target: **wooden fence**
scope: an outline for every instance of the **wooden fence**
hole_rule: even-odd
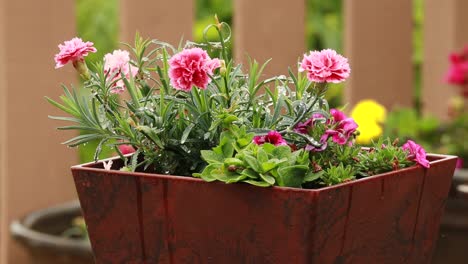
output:
[[[55,98],[61,93],[59,83],[69,84],[76,81],[73,68],[68,66],[58,71],[54,70],[53,56],[57,51],[57,44],[69,39],[75,35],[74,1],[55,0],[47,1],[26,0],[22,1],[0,0],[0,263],[35,263],[9,238],[9,221],[32,210],[72,199],[76,196],[68,167],[78,162],[76,152],[58,144],[69,136],[53,130],[59,124],[47,119],[47,115],[57,112],[42,99],[45,94]],[[345,54],[350,60],[353,74],[346,87],[346,99],[352,104],[361,99],[374,98],[388,107],[411,105],[413,92],[412,39],[412,5],[410,0],[344,0]],[[267,70],[268,74],[286,73],[287,66],[295,64],[305,51],[305,0],[234,0],[235,58],[243,62],[246,53],[260,61],[272,57],[273,61]],[[430,112],[440,117],[445,117],[449,95],[454,94],[453,88],[443,84],[443,76],[448,65],[447,56],[451,50],[458,49],[468,42],[468,31],[464,30],[468,22],[468,18],[465,14],[468,4],[467,0],[425,0],[424,56],[423,75],[423,103],[425,112]],[[121,39],[129,41],[137,30],[144,35],[176,43],[183,34],[187,38],[191,37],[194,17],[194,2],[187,0],[121,0]]]

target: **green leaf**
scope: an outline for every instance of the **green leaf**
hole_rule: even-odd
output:
[[[236,166],[245,167],[245,165],[243,161],[237,158],[227,158],[224,160],[224,164],[228,165],[226,166],[232,165]]]
[[[257,151],[257,159],[259,163],[267,162],[269,158],[268,159],[268,154],[264,151],[262,147],[260,146]]]
[[[237,142],[238,146],[242,148],[246,146],[252,142],[252,139],[241,138],[237,140]]]
[[[276,146],[272,153],[273,155],[273,156],[279,159],[285,158],[289,158],[291,155],[291,148],[288,146]]]
[[[214,163],[216,164],[211,164],[206,167],[205,168],[201,173],[194,174],[195,177],[198,177],[208,182],[211,182],[217,180],[217,178],[212,174],[219,173],[220,170],[222,170],[222,164],[218,163]]]
[[[271,185],[274,185],[275,181],[275,178],[271,177],[271,176],[260,173],[260,177],[266,182]]]
[[[184,131],[182,135],[180,143],[183,144],[184,144],[193,128],[194,128],[195,124],[196,123],[191,123],[193,124],[188,125]]]
[[[278,169],[278,183],[280,186],[293,187],[301,187],[301,185],[306,174],[308,170],[308,166],[302,165],[292,165],[294,166],[283,167]]]
[[[222,163],[224,159],[224,158],[222,155],[218,154],[213,151],[207,150],[201,150],[200,152],[202,157],[206,162],[211,163]]]
[[[260,178],[260,174],[257,172],[249,168],[244,170],[240,173],[243,175],[247,176],[249,178],[254,179],[258,179]]]
[[[270,143],[264,143],[262,146],[262,147],[266,152],[266,153],[270,154],[274,156],[276,156],[274,152],[277,147]]]
[[[312,182],[320,178],[325,172],[323,170],[315,173],[311,170],[309,170],[305,176],[303,180],[303,183],[310,182]]]
[[[278,162],[270,160],[269,161],[261,163],[262,170],[263,172],[267,172],[275,168],[276,166],[277,168]]]
[[[269,183],[262,181],[246,180],[243,182],[248,183],[255,186],[262,187],[270,187],[271,185]]]
[[[258,172],[262,172],[262,169],[259,163],[256,158],[248,154],[245,154],[244,159],[244,160],[247,164],[249,167]]]

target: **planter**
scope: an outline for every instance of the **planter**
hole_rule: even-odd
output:
[[[71,227],[72,220],[76,217],[81,215],[81,209],[77,200],[66,204],[48,208],[30,213],[23,220],[16,220],[12,222],[10,229],[12,236],[23,245],[34,260],[34,263],[41,264],[48,264],[52,263],[59,264],[86,264],[93,263],[93,257],[89,240],[85,239],[74,239],[61,236],[64,231]]]
[[[104,170],[101,162],[76,166],[72,170],[97,263],[429,263],[438,235],[440,219],[443,212],[456,161],[454,156],[428,155],[432,168],[426,169],[417,166],[316,190],[309,190],[277,187],[263,188],[240,184],[208,183],[195,178]],[[113,162],[116,168],[121,165],[117,159]]]

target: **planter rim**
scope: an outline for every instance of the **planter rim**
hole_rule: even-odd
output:
[[[212,182],[207,182],[201,179],[189,176],[166,175],[153,173],[139,172],[130,172],[115,170],[105,170],[102,168],[97,168],[91,167],[104,161],[115,160],[121,159],[119,156],[116,156],[94,162],[90,162],[73,166],[71,168],[72,171],[85,171],[98,173],[109,172],[123,176],[150,178],[158,178],[182,181],[190,181],[198,183],[203,183],[212,185],[215,184],[220,184],[225,185],[225,183],[216,181]],[[297,192],[316,193],[331,190],[350,185],[354,185],[364,183],[373,179],[388,176],[392,174],[398,174],[401,172],[417,170],[429,170],[425,168],[416,164],[416,165],[410,167],[384,173],[374,175],[363,178],[337,184],[316,189],[306,189],[289,187],[271,186],[265,189],[269,188],[284,191]],[[437,164],[450,160],[456,160],[458,156],[428,153],[427,156],[430,161],[430,165],[431,167]],[[232,184],[235,185],[247,185],[245,184]],[[130,154],[125,156],[132,155]]]
[[[62,212],[69,212],[77,210],[81,207],[78,199],[70,202],[64,203],[56,206],[50,207],[32,212],[24,217],[22,220],[14,220],[10,225],[10,232],[13,237],[34,248],[47,248],[59,252],[66,252],[70,254],[85,255],[91,254],[91,246],[89,240],[79,240],[55,236],[34,230],[30,227],[38,220],[46,215],[56,215]],[[59,244],[61,248],[57,248]]]

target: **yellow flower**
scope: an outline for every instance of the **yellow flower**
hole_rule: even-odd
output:
[[[386,109],[381,105],[374,100],[366,99],[358,102],[351,112],[351,116],[359,126],[358,131],[359,129],[360,134],[355,141],[360,144],[370,144],[372,140],[378,138],[383,132],[381,125],[385,122],[386,116]]]

